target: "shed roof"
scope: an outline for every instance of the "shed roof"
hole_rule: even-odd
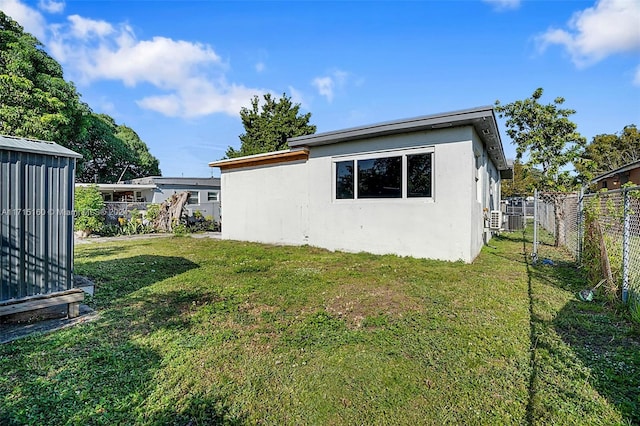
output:
[[[466,126],[473,126],[487,147],[490,157],[499,170],[508,170],[509,166],[506,160],[493,107],[488,106],[474,108],[392,121],[321,133],[291,138],[288,141],[290,148],[307,146],[306,147],[338,143],[388,135],[427,130]]]
[[[53,156],[57,156],[73,158],[82,158],[82,155],[53,142],[4,135],[0,135],[0,149],[5,150],[24,152]]]

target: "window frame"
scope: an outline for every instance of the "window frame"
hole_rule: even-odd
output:
[[[426,203],[435,202],[436,195],[435,180],[435,146],[420,146],[408,148],[381,150],[351,154],[338,155],[331,158],[331,171],[332,189],[331,198],[333,203],[381,203],[379,202],[394,203],[400,202]],[[358,160],[372,160],[388,157],[401,157],[402,161],[402,197],[376,198],[358,198]],[[408,156],[421,154],[431,154],[431,197],[408,197]],[[337,198],[337,163],[346,161],[353,161],[353,198]]]
[[[189,205],[199,205],[200,203],[200,191],[198,190],[188,190],[187,192],[189,193],[189,197],[186,204]],[[197,198],[197,202],[192,202],[194,193],[197,195],[196,200]]]
[[[210,202],[215,202],[219,201],[219,191],[207,191],[207,201]],[[215,199],[211,199],[213,194],[214,198]]]

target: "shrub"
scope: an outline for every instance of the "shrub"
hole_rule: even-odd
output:
[[[177,236],[184,236],[190,233],[190,229],[184,224],[183,223],[179,223],[173,227],[173,233]]]
[[[103,228],[104,220],[104,202],[101,194],[96,185],[75,188],[74,207],[75,213],[74,230],[96,232]]]
[[[145,215],[145,219],[150,222],[153,223],[158,217],[160,213],[160,204],[152,203],[154,204],[151,204],[147,205],[147,209]]]
[[[116,236],[121,234],[121,229],[119,224],[105,224],[98,232],[101,236],[105,237],[109,237]]]

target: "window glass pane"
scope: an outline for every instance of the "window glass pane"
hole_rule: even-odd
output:
[[[208,192],[208,201],[218,201],[218,193],[216,192]]]
[[[336,162],[336,199],[354,199],[354,160],[350,161]]]
[[[407,197],[432,197],[432,153],[425,153],[427,154],[407,155]]]
[[[358,160],[358,198],[402,198],[402,157],[392,157],[363,160]]]
[[[189,193],[189,197],[187,201],[187,204],[199,204],[199,191],[188,191]]]

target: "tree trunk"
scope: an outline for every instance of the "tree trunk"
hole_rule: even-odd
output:
[[[566,236],[564,220],[564,212],[563,210],[564,204],[561,198],[557,197],[553,197],[553,211],[555,226],[554,235],[555,233],[555,246],[559,247],[566,244],[567,240]]]
[[[154,223],[154,227],[161,232],[172,232],[175,226],[179,224],[183,216],[186,212],[184,207],[189,197],[189,192],[183,192],[178,194],[174,194],[168,199],[161,204],[159,213]]]
[[[563,199],[558,197],[554,197],[554,205],[555,227],[555,247],[566,245],[566,227],[564,221],[564,204]]]

